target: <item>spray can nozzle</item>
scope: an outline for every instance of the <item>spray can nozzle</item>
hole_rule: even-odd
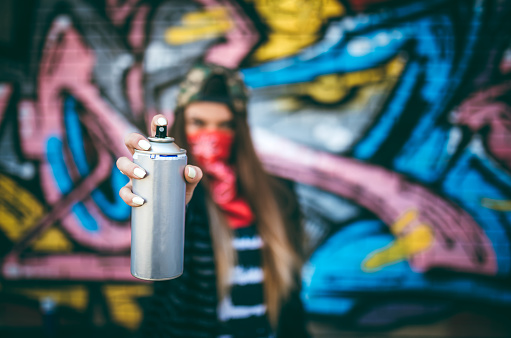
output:
[[[167,136],[167,126],[157,126],[156,131],[155,137],[158,138],[166,138]]]

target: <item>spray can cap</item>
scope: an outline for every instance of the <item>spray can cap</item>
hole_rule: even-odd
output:
[[[151,144],[151,149],[148,151],[138,150],[137,148],[136,152],[142,153],[146,153],[164,155],[172,155],[185,154],[186,150],[183,149],[174,143],[174,138],[167,136],[167,126],[156,126],[156,132],[154,137],[147,137]]]
[[[155,138],[163,138],[163,139],[167,137],[167,126],[157,126],[156,131]]]

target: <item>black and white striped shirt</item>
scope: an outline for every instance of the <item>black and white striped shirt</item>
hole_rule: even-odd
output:
[[[222,325],[221,326],[219,337],[241,337],[245,336],[258,337],[272,337],[272,331],[267,318],[267,310],[264,301],[264,290],[263,286],[264,274],[262,267],[262,260],[261,249],[263,245],[262,238],[258,235],[255,224],[250,226],[233,230],[233,239],[232,244],[237,253],[237,264],[232,268],[230,280],[231,290],[229,295],[219,302],[217,310],[218,318]]]

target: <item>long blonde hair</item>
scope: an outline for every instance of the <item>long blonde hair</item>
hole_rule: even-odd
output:
[[[277,181],[266,174],[255,152],[245,116],[234,114],[235,133],[232,154],[232,160],[237,172],[239,193],[246,198],[256,217],[256,226],[264,244],[262,249],[265,303],[267,307],[268,317],[272,326],[276,328],[281,307],[292,289],[296,287],[302,263],[300,226],[296,224],[291,224],[290,215],[297,206],[292,195]],[[209,218],[215,256],[219,299],[223,299],[230,291],[230,274],[236,262],[236,254],[232,246],[232,231],[221,211],[209,197],[207,201]],[[175,138],[177,144],[189,150],[185,132],[184,109],[178,109],[175,114],[175,119],[170,131],[170,135]],[[193,154],[189,153],[190,163],[193,163]],[[207,190],[207,178],[203,179]]]

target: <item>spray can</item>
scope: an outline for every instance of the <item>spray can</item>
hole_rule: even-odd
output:
[[[147,280],[164,280],[179,277],[183,271],[184,238],[185,196],[185,181],[183,175],[187,160],[186,151],[175,144],[173,138],[167,136],[167,126],[157,126],[156,136],[148,138],[151,145],[150,149],[146,151],[136,149],[133,158],[134,162],[147,172],[147,176],[141,180],[133,180],[133,192],[144,199],[145,203],[141,206],[132,208],[131,231],[131,274],[137,278]]]

